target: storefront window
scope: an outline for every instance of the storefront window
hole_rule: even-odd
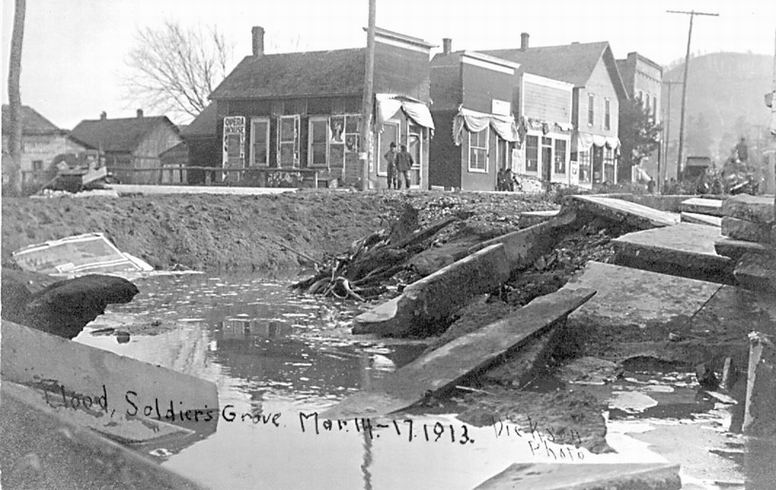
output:
[[[538,160],[539,140],[537,136],[530,136],[530,135],[526,137],[526,172],[538,172]]]
[[[554,172],[557,174],[565,174],[567,165],[566,156],[567,141],[560,139],[556,139],[554,143]]]

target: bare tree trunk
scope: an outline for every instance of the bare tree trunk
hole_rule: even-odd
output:
[[[20,79],[23,35],[24,31],[24,22],[26,7],[26,0],[15,0],[14,22],[12,35],[9,67],[8,90],[10,115],[9,122],[10,126],[9,143],[9,150],[11,161],[8,167],[10,180],[9,185],[11,192],[17,195],[21,195],[22,187],[21,159],[22,147],[22,132],[23,126],[21,110]]]

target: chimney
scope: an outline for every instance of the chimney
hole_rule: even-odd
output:
[[[442,43],[443,41],[443,54],[445,55],[449,55],[452,51],[452,39],[450,38],[443,38]]]
[[[525,32],[521,33],[521,43],[520,50],[525,50],[529,48],[529,33]]]
[[[100,114],[100,118],[101,120],[105,120],[107,119],[107,115],[106,111],[102,111]]]
[[[143,118],[143,109],[137,109],[136,114],[138,119],[139,118]]]
[[[262,56],[264,53],[264,28],[259,26],[254,26],[252,29],[252,48],[253,56]]]

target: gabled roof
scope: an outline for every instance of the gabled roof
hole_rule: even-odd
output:
[[[363,85],[366,48],[274,54],[266,54],[259,56],[246,56],[215,90],[211,95],[211,99],[250,98],[275,98],[305,96],[331,96],[354,95],[361,93]]]
[[[482,52],[489,55],[519,63],[525,72],[570,83],[577,87],[584,87],[588,81],[599,60],[603,57],[614,86],[620,98],[628,98],[621,78],[618,71],[614,57],[608,42],[604,42],[576,43],[564,45],[529,48],[525,50],[516,49],[487,50]]]
[[[177,133],[179,129],[165,116],[142,117],[88,120],[83,120],[72,130],[71,136],[94,148],[112,152],[133,152],[142,141],[144,137],[160,125],[168,125]]]
[[[22,132],[23,135],[38,135],[63,134],[67,132],[59,128],[32,108],[31,106],[22,105],[21,109],[23,129]],[[10,126],[10,105],[4,104],[2,107],[2,132],[7,133]]]
[[[188,138],[197,137],[216,136],[217,112],[217,108],[215,103],[211,103],[189,124],[180,130],[182,136]]]

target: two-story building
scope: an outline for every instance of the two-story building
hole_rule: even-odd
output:
[[[226,168],[258,169],[258,185],[268,185],[272,174],[261,169],[285,170],[290,177],[298,169],[316,170],[319,180],[332,184],[358,185],[361,181],[363,164],[359,152],[368,152],[368,177],[370,188],[387,187],[385,163],[381,157],[391,142],[407,145],[415,162],[411,175],[413,187],[428,188],[428,151],[433,122],[429,110],[429,51],[432,46],[421,39],[381,29],[376,29],[373,84],[374,90],[374,118],[370,125],[370,142],[359,142],[367,49],[363,47],[325,51],[266,54],[264,50],[264,28],[254,27],[252,31],[253,53],[243,59],[210,96],[215,103],[218,138],[222,143],[221,165]]]
[[[512,49],[488,50],[486,54],[518,63],[526,73],[557,81],[565,82],[572,86],[572,110],[571,121],[573,128],[570,140],[570,152],[571,168],[578,167],[578,185],[583,186],[606,182],[611,183],[616,182],[617,168],[617,153],[620,145],[618,137],[619,99],[628,98],[611,49],[607,42],[587,43],[574,43],[567,45],[530,48],[528,35],[523,32],[520,48]],[[545,144],[543,140],[529,151],[526,141],[526,166],[540,150],[545,153]],[[524,99],[528,101],[529,95],[525,94]]]
[[[638,101],[656,124],[661,123],[661,112],[662,108],[661,97],[663,69],[660,65],[636,52],[630,52],[625,59],[617,60],[617,65],[627,93],[630,99]],[[660,154],[659,150],[655,150],[652,154],[643,159],[640,164],[640,169],[651,177],[662,183],[662,178],[658,175],[658,171]],[[640,177],[638,169],[627,169],[623,168],[619,176],[620,181],[636,180]],[[665,168],[660,168],[660,174],[666,175]],[[622,132],[626,128],[620,128]]]
[[[518,64],[479,53],[470,51],[451,52],[452,39],[446,38],[443,42],[443,52],[435,56],[431,63],[431,81],[432,115],[438,132],[431,142],[429,177],[431,185],[469,190],[496,190],[498,169],[512,168],[512,151],[520,140],[512,108],[513,80]]]
[[[50,168],[55,157],[60,154],[81,152],[88,149],[88,145],[70,136],[69,132],[59,128],[31,107],[27,106],[22,106],[21,114],[22,118],[22,141],[21,168],[23,185],[38,185],[46,182],[57,172]],[[2,104],[2,150],[3,160],[9,157],[8,141],[10,128],[10,106]],[[6,183],[5,166],[3,166],[4,177],[2,182]]]

